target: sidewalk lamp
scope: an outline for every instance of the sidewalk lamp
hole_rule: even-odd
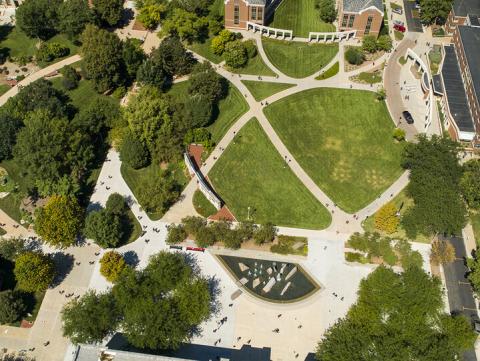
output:
[[[249,205],[247,209],[248,211],[247,216],[247,220],[249,220],[250,207]]]

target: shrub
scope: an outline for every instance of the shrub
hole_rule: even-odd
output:
[[[71,90],[77,88],[78,86],[79,81],[81,77],[80,76],[74,68],[68,65],[64,67],[60,71],[63,76],[62,81],[62,83],[63,87],[67,90]]]
[[[50,43],[45,43],[45,42],[41,44],[36,53],[36,58],[40,61],[49,62],[55,59],[69,55],[70,51],[68,47],[62,45],[62,44],[54,42]]]
[[[406,134],[404,130],[399,128],[395,128],[393,131],[393,138],[397,140],[398,141],[404,141],[405,139]]]
[[[232,249],[239,249],[241,246],[243,240],[242,238],[242,234],[240,231],[236,230],[229,230],[229,231],[222,240],[225,246],[226,247]]]
[[[105,209],[100,209],[102,210],[90,212],[86,218],[84,233],[87,238],[94,240],[97,244],[103,248],[109,248],[118,246],[124,233],[121,218],[117,215],[110,212]]]
[[[345,252],[345,257],[346,261],[351,262],[367,263],[365,257],[358,253],[352,252]]]
[[[362,52],[358,49],[354,47],[350,47],[346,50],[345,54],[345,58],[347,62],[353,65],[358,65],[362,64],[364,60],[364,56]]]
[[[319,0],[317,4],[317,6],[319,9],[320,14],[320,18],[325,22],[329,23],[333,23],[335,21],[337,14],[337,12],[335,8],[335,1],[333,0]]]
[[[127,265],[122,255],[114,251],[110,251],[105,253],[102,257],[100,261],[100,273],[110,282],[114,283],[118,278],[123,271],[127,266]]]
[[[0,324],[9,324],[19,320],[26,310],[26,307],[19,293],[11,290],[7,290],[0,293]]]
[[[260,244],[269,243],[273,241],[277,233],[277,229],[276,228],[272,223],[268,222],[268,223],[261,225],[260,226],[255,232],[253,237],[256,244]]]
[[[175,244],[183,242],[187,237],[187,231],[186,233],[185,228],[183,225],[179,225],[175,226],[176,225],[172,225],[168,227],[168,233],[166,241],[167,244]]]
[[[362,50],[366,52],[373,53],[375,53],[377,50],[377,42],[375,36],[371,35],[367,35],[363,37],[362,42]]]
[[[248,60],[246,48],[243,42],[236,40],[237,41],[230,42],[225,45],[224,57],[226,65],[233,68],[240,68],[246,64]]]
[[[191,216],[189,216],[182,219],[182,222],[187,233],[196,237],[198,231],[206,227],[207,223],[205,219],[201,217]]]
[[[112,93],[112,97],[118,100],[121,100],[127,93],[127,88],[123,86],[118,86]]]
[[[254,40],[251,39],[243,42],[244,45],[247,53],[248,58],[254,58],[257,54],[257,48],[255,43]]]
[[[397,216],[397,208],[391,201],[380,208],[380,210],[375,214],[374,218],[375,224],[375,228],[388,234],[396,232],[399,223],[399,219]]]
[[[134,169],[139,169],[144,167],[148,165],[150,161],[150,155],[145,145],[130,132],[128,132],[123,139],[121,143],[119,148],[120,156],[120,160],[126,164]]]
[[[226,44],[235,40],[235,34],[229,31],[229,30],[223,29],[225,30],[220,31],[218,35],[214,38],[212,40],[211,45],[211,49],[213,53],[219,56],[223,54],[224,53]]]
[[[378,38],[377,43],[377,49],[386,51],[390,51],[392,48],[392,40],[389,35],[382,35]]]
[[[127,210],[127,204],[125,198],[121,194],[117,193],[112,193],[109,197],[106,203],[106,209],[107,211],[117,215],[124,215]]]

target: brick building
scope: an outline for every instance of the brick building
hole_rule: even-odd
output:
[[[452,4],[452,8],[449,14],[445,27],[448,34],[452,35],[457,25],[465,25],[470,14],[470,18],[478,18],[480,15],[480,0],[454,0]]]
[[[246,29],[247,27],[246,22],[251,22],[256,23],[264,26],[269,17],[281,0],[225,0],[225,27],[232,29]]]
[[[476,144],[480,144],[480,106],[479,102],[480,90],[480,69],[479,65],[480,53],[480,25],[476,17],[473,25],[468,18],[464,25],[457,25],[454,30],[453,37],[453,44],[444,47],[444,57],[441,69],[441,74],[443,89],[442,108],[446,116],[445,125],[452,138],[463,141],[470,141]]]

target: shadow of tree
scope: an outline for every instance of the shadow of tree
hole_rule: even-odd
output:
[[[50,255],[55,264],[56,270],[56,274],[54,279],[50,287],[56,287],[66,278],[73,268],[74,260],[74,256],[70,254],[61,252],[57,252]]]

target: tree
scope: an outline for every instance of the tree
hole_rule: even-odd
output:
[[[182,219],[182,223],[184,226],[186,233],[195,236],[199,230],[206,227],[207,223],[205,219],[201,217],[191,216],[189,216]]]
[[[122,255],[114,251],[110,251],[105,253],[102,257],[100,261],[100,273],[110,282],[115,283],[119,277],[122,272],[124,271],[127,266],[125,260]]]
[[[122,43],[116,34],[108,32],[93,25],[87,25],[81,37],[82,41],[82,46],[79,52],[83,55],[82,67],[86,77],[92,79],[95,88],[99,93],[103,93],[108,90],[122,84],[122,69],[123,65],[122,52]],[[96,0],[96,2],[100,1],[114,4],[117,0]],[[119,1],[123,4],[123,0]]]
[[[351,359],[351,355],[357,355],[357,360],[449,360],[460,359],[464,350],[471,348],[476,337],[465,317],[461,316],[453,317],[443,312],[442,293],[439,280],[426,274],[421,268],[413,267],[400,274],[381,266],[360,282],[357,302],[352,306],[345,317],[340,319],[327,330],[317,347],[316,359],[322,361],[339,361]]]
[[[235,34],[232,32],[228,30],[224,29],[215,37],[212,40],[211,45],[211,49],[213,53],[219,56],[220,56],[224,53],[226,44],[235,40]]]
[[[36,54],[36,58],[38,61],[49,62],[53,61],[54,59],[67,56],[70,52],[70,49],[68,47],[56,42],[51,42],[49,43],[43,42],[37,50]]]
[[[437,265],[441,264],[444,265],[450,263],[454,261],[456,257],[455,250],[453,246],[449,241],[436,239],[432,244],[430,259],[433,263]]]
[[[320,17],[323,21],[328,23],[332,23],[336,20],[337,14],[337,12],[335,6],[335,2],[331,0],[319,0],[317,4],[317,5],[319,9]]]
[[[248,59],[246,49],[242,41],[236,40],[226,44],[225,47],[224,53],[223,53],[226,65],[233,68],[239,68],[243,66],[247,63]]]
[[[194,13],[189,12],[179,8],[176,8],[170,17],[163,22],[161,31],[159,34],[160,37],[171,35],[177,35],[180,39],[190,43],[195,40],[206,38],[208,35],[208,19],[204,17],[199,17]]]
[[[268,222],[269,223],[262,224],[255,232],[253,237],[256,244],[261,244],[273,242],[274,239],[277,234],[277,230],[276,228],[272,223]]]
[[[13,323],[19,320],[23,315],[26,311],[26,307],[19,293],[11,290],[7,290],[0,293],[0,324],[8,324]]]
[[[108,336],[113,334],[119,322],[119,314],[116,308],[114,300],[110,293],[98,293],[94,290],[90,290],[79,299],[74,299],[65,305],[61,313],[63,325],[63,335],[68,338],[75,344],[100,342]]]
[[[167,245],[168,244],[174,244],[182,242],[187,238],[187,234],[183,225],[179,224],[181,225],[174,226],[176,225],[172,225],[168,227],[168,232],[166,240]]]
[[[144,85],[151,85],[156,87],[160,90],[163,90],[172,83],[172,75],[167,72],[164,68],[163,59],[159,56],[157,51],[153,51],[150,55],[148,59],[142,63],[137,72],[137,81]]]
[[[392,48],[392,40],[389,35],[382,35],[378,37],[377,42],[377,47],[379,50],[390,51]]]
[[[445,233],[454,234],[462,229],[466,221],[466,207],[461,197],[460,187],[461,167],[458,162],[457,156],[458,144],[446,137],[432,136],[430,139],[423,135],[419,135],[417,143],[408,143],[405,148],[403,156],[403,167],[410,170],[410,182],[407,187],[407,193],[414,199],[414,205],[405,212],[402,219],[402,223],[407,232],[407,236],[414,238],[418,232],[425,234]]]
[[[39,252],[33,252],[29,251],[23,253],[18,256],[15,262],[14,274],[17,281],[17,287],[22,290],[28,292],[34,292],[46,290],[54,279],[55,273],[55,266],[53,261],[50,257]]]
[[[209,317],[211,300],[207,281],[193,271],[182,254],[161,252],[152,256],[145,270],[124,272],[113,288],[113,293],[116,303],[122,314],[121,328],[128,341],[136,347],[154,349],[177,349],[181,344],[190,340],[193,329]]]
[[[128,38],[123,44],[123,51],[122,56],[128,76],[131,80],[135,80],[138,70],[142,64],[145,60],[146,56],[141,46],[140,40],[133,38]]]
[[[61,74],[63,75],[62,82],[63,87],[67,90],[72,90],[78,87],[78,84],[80,80],[80,76],[74,68],[68,65],[67,65],[60,70]]]
[[[395,128],[392,133],[393,138],[400,142],[405,140],[405,138],[406,134],[404,130],[400,128]]]
[[[353,65],[358,65],[362,64],[364,60],[364,56],[362,52],[355,47],[348,47],[346,51],[345,52],[345,58],[348,62],[349,63]]]
[[[142,179],[139,184],[139,191],[138,200],[144,210],[149,213],[163,212],[169,208],[178,198],[180,194],[177,184],[171,175],[165,174],[162,176],[157,174],[154,176]]]
[[[4,111],[0,111],[0,134],[3,134],[0,138],[0,161],[5,159],[9,159],[12,155],[12,151],[14,146],[16,142],[17,133],[22,125],[20,121],[6,112]]]
[[[93,22],[93,13],[88,4],[88,0],[68,0],[62,2],[58,10],[58,19],[57,30],[62,33],[66,34],[70,39],[74,39],[84,31],[86,25]]]
[[[399,223],[399,219],[397,216],[397,207],[391,202],[389,202],[380,208],[380,209],[375,215],[375,228],[388,234],[396,232]]]
[[[165,5],[154,0],[145,0],[139,10],[139,14],[137,18],[147,29],[154,30],[159,24],[166,9]]]
[[[183,119],[184,124],[185,128],[190,129],[193,135],[193,129],[200,128],[207,126],[210,122],[212,118],[212,104],[210,99],[203,95],[194,95],[187,98],[184,103],[180,113]],[[209,135],[208,130],[204,129],[208,132]],[[199,142],[199,140],[195,140]]]
[[[83,211],[74,197],[62,196],[53,195],[44,207],[39,209],[35,221],[35,231],[44,241],[53,246],[63,248],[71,246],[76,242],[76,238],[81,227],[82,221]]]
[[[210,7],[214,1],[211,0],[172,0],[172,5],[176,8],[180,8],[188,12],[194,13],[200,16],[204,16],[208,15],[210,11]]]
[[[123,8],[124,0],[92,0],[94,12],[95,14],[100,21],[107,26],[114,27],[122,18],[123,12]]]
[[[226,86],[224,78],[217,74],[210,64],[206,62],[204,63],[200,63],[195,66],[190,77],[190,85],[188,91],[190,95],[203,95],[213,103],[217,102],[226,95]]]
[[[367,35],[363,37],[362,42],[362,50],[371,53],[375,53],[377,50],[377,41],[375,36],[371,35]]]
[[[95,241],[100,246],[104,248],[110,248],[117,247],[119,244],[123,235],[123,229],[121,220],[119,216],[104,209],[93,211],[88,214],[85,221],[85,227],[83,232],[86,237]]]
[[[439,21],[444,21],[448,16],[451,10],[452,4],[452,0],[421,0],[420,5],[422,10],[420,16],[422,23],[429,25],[435,23],[435,24]]]
[[[150,161],[150,157],[148,151],[142,142],[135,137],[132,132],[127,132],[120,145],[119,151],[120,153],[120,159],[121,161],[134,169],[139,169],[144,167],[148,165]]]
[[[106,210],[111,213],[119,216],[124,215],[127,211],[128,210],[127,205],[125,198],[125,197],[118,193],[111,193],[106,203]]]
[[[196,61],[192,54],[192,53],[186,51],[184,46],[178,37],[170,36],[163,39],[158,49],[156,49],[152,55],[152,57],[160,58],[164,70],[169,74],[179,76],[185,75],[191,72],[192,68]]]
[[[17,257],[26,250],[26,244],[24,239],[20,238],[0,238],[0,257],[1,257],[12,262],[14,262]]]
[[[480,161],[476,159],[472,159],[467,162],[463,165],[463,173],[460,182],[461,191],[464,198],[468,206],[473,209],[480,209]]]
[[[63,0],[29,0],[22,3],[16,10],[15,17],[17,26],[30,38],[38,38],[45,40],[49,38],[55,34],[58,21],[57,18],[57,10],[60,6]]]

